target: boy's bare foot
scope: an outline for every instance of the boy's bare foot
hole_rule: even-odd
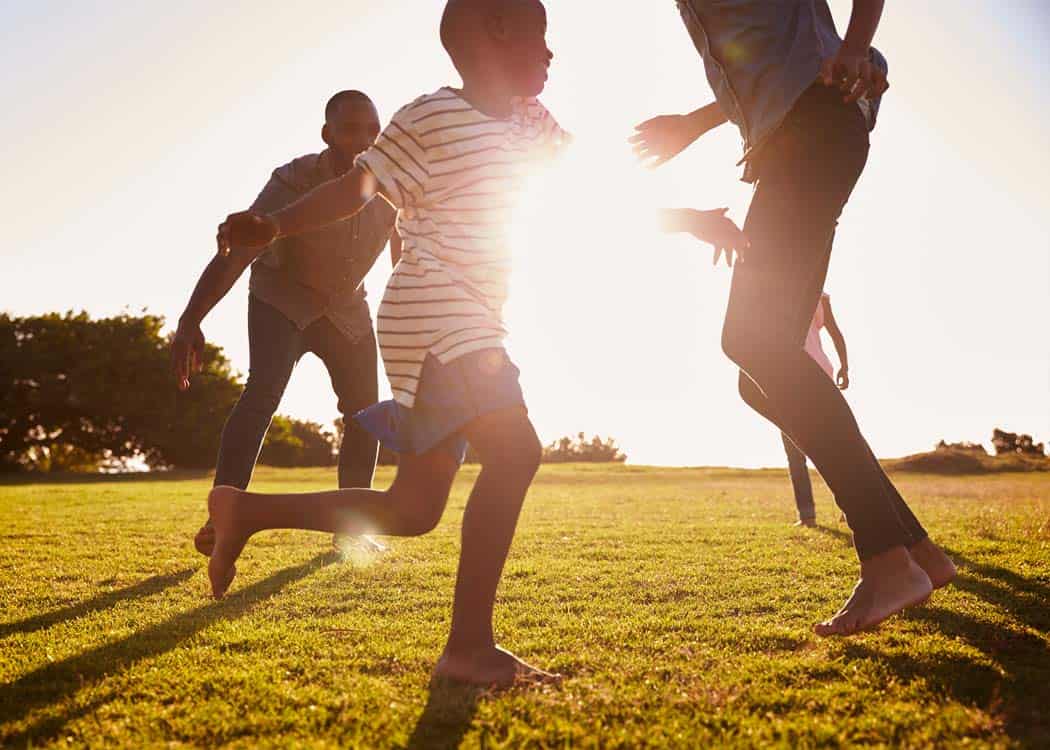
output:
[[[933,586],[929,578],[920,566],[915,563],[904,547],[897,547],[862,563],[861,578],[848,601],[834,617],[815,626],[813,631],[820,636],[848,636],[876,626],[884,620],[906,608],[924,602],[931,594]]]
[[[448,647],[440,658],[433,672],[435,678],[444,679],[486,687],[509,687],[520,684],[555,684],[563,680],[561,675],[544,671],[528,664],[511,653],[497,646],[493,646],[467,653],[452,652]]]
[[[930,579],[934,589],[940,589],[953,581],[957,574],[956,567],[951,559],[935,544],[928,537],[907,550],[912,558],[926,573]]]
[[[797,520],[793,525],[796,527],[800,527],[815,528],[817,524],[815,519],[807,518]]]
[[[227,486],[214,487],[209,496],[208,501],[209,511],[215,535],[215,541],[208,568],[213,597],[220,600],[232,582],[236,573],[235,563],[250,535],[243,529],[238,521],[237,507],[243,492],[236,488]]]
[[[201,554],[210,558],[215,542],[215,533],[210,518],[199,530],[194,538],[194,548]]]

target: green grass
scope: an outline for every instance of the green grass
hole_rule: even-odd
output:
[[[289,531],[261,534],[246,549],[231,596],[218,603],[207,599],[204,563],[189,543],[202,517],[208,477],[183,475],[158,479],[67,480],[0,485],[0,744],[4,747],[506,747],[913,746],[1050,747],[1050,474],[943,477],[897,475],[903,490],[933,534],[960,562],[960,582],[879,631],[850,640],[817,640],[809,626],[837,608],[852,585],[857,563],[825,489],[818,493],[819,530],[794,529],[789,483],[783,472],[652,469],[616,466],[545,466],[527,502],[496,609],[499,640],[540,665],[568,675],[563,686],[489,694],[427,685],[448,625],[462,509],[475,469],[464,469],[441,527],[427,538],[391,541],[385,555],[337,560],[325,535]],[[327,487],[333,472],[259,470],[254,488],[273,491]]]

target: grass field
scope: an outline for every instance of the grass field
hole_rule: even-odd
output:
[[[296,532],[267,532],[248,545],[230,596],[220,603],[207,599],[204,561],[189,545],[202,516],[208,476],[0,484],[0,744],[4,747],[515,747],[906,746],[1050,747],[1050,474],[968,477],[896,476],[919,515],[960,564],[960,580],[924,606],[854,640],[821,640],[810,634],[811,623],[837,609],[852,584],[856,566],[847,533],[821,484],[818,497],[819,530],[793,529],[790,489],[785,473],[559,465],[544,467],[529,497],[496,606],[499,640],[537,664],[566,674],[563,686],[492,694],[430,685],[428,674],[446,635],[463,503],[475,469],[464,470],[442,525],[428,538],[390,541],[386,554],[335,556],[327,536]],[[263,490],[320,488],[334,483],[333,471],[260,469],[254,487]]]

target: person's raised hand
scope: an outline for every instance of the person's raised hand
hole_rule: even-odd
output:
[[[228,256],[232,248],[262,249],[269,245],[278,235],[278,224],[271,216],[253,211],[243,211],[229,215],[225,221],[219,226],[217,236],[217,244],[218,254],[222,256]]]
[[[841,367],[837,375],[836,380],[838,388],[843,391],[848,389],[850,384],[849,373],[848,367]]]
[[[635,133],[627,141],[632,144],[635,155],[650,168],[659,167],[679,154],[702,134],[688,115],[663,115],[648,120],[636,126]]]
[[[875,98],[882,95],[890,87],[885,75],[879,67],[873,64],[868,49],[861,52],[852,50],[843,44],[835,55],[827,58],[823,61],[818,79],[825,86],[838,87],[844,95],[844,102],[854,102],[862,97]]]
[[[202,371],[205,346],[205,339],[199,325],[181,321],[171,342],[171,366],[176,379],[177,386],[182,392],[189,389],[191,376]]]

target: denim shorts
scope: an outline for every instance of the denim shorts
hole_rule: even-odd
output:
[[[505,409],[524,406],[525,402],[519,382],[519,371],[502,348],[492,348],[466,354],[443,365],[434,355],[428,355],[423,365],[419,387],[413,407],[409,408],[391,400],[378,403],[357,413],[353,418],[385,446],[397,453],[420,455],[439,446],[461,463],[465,460],[468,442],[462,434],[463,428],[477,417]]]

